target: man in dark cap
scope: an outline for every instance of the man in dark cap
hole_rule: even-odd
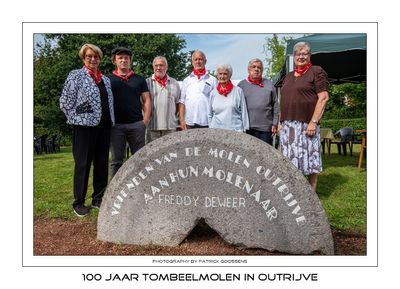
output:
[[[112,154],[111,167],[111,176],[113,177],[122,165],[126,147],[126,142],[128,142],[132,155],[138,150],[145,145],[145,131],[150,119],[151,109],[151,100],[146,80],[142,76],[135,74],[131,68],[132,58],[132,51],[128,48],[122,47],[118,47],[112,50],[112,61],[116,68],[110,76],[111,83],[114,100],[115,126],[111,129],[111,150]]]

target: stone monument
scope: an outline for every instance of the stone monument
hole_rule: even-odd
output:
[[[125,162],[110,183],[105,193],[98,217],[98,239],[108,242],[144,245],[178,246],[197,224],[201,218],[227,242],[241,247],[258,248],[295,254],[307,254],[320,253],[330,255],[334,254],[332,234],[325,212],[316,194],[301,173],[278,151],[271,146],[247,134],[217,129],[195,129],[186,131],[173,133],[148,144]]]

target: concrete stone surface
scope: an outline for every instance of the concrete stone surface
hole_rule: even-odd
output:
[[[251,248],[258,248],[295,254],[307,254],[320,253],[328,255],[334,255],[332,234],[326,215],[317,195],[312,189],[303,175],[275,148],[251,136],[241,133],[217,129],[195,129],[182,132],[177,132],[151,142],[126,161],[109,184],[103,199],[98,218],[98,239],[108,242],[144,245],[178,246],[202,219],[226,241],[237,246]]]

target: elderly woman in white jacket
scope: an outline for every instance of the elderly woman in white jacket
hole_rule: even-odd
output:
[[[108,180],[108,165],[110,138],[110,131],[111,127],[114,123],[113,100],[110,81],[107,77],[101,74],[99,67],[103,54],[99,47],[92,44],[85,44],[80,48],[79,55],[83,62],[83,68],[71,71],[66,79],[60,99],[60,107],[67,119],[67,123],[73,125],[73,154],[75,163],[73,187],[74,197],[73,208],[76,215],[82,217],[88,214],[90,210],[85,205],[85,199],[87,191],[89,174],[92,161],[94,166],[93,171],[93,190],[91,206],[99,209]]]
[[[239,86],[234,86],[230,80],[233,72],[232,67],[228,64],[223,64],[218,66],[216,70],[217,74],[218,84],[217,89],[215,89],[211,92],[209,101],[210,107],[208,118],[209,118],[209,128],[219,128],[242,132],[243,132],[249,129],[249,119],[244,95],[242,90]]]

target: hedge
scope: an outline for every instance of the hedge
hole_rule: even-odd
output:
[[[335,132],[344,127],[351,127],[355,130],[366,129],[366,119],[364,116],[364,118],[344,119],[322,119],[320,122],[320,127],[327,128],[331,128],[333,132]]]

